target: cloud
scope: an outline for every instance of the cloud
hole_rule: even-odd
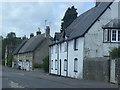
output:
[[[0,14],[0,18],[2,15],[2,34],[4,37],[8,34],[7,33],[11,32],[11,31],[16,33],[16,35],[21,37],[25,35],[27,35],[29,38],[30,33],[34,33],[36,32],[38,27],[40,27],[42,32],[45,32],[45,20],[47,20],[47,25],[50,25],[51,29],[51,35],[53,36],[55,32],[56,32],[60,31],[61,19],[63,18],[64,14],[68,7],[71,7],[73,4],[78,10],[79,14],[83,12],[89,8],[93,6],[93,4],[86,6],[87,4],[84,2],[78,2],[80,3],[74,2],[5,2],[3,3],[2,4],[2,14]],[[1,10],[1,6],[0,4],[0,8]],[[1,30],[1,25],[0,28]]]

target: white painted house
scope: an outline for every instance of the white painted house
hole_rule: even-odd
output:
[[[119,22],[118,15],[118,2],[97,2],[95,7],[94,7],[82,14],[76,19],[73,22],[70,26],[68,26],[64,32],[56,33],[55,32],[55,36],[53,44],[50,45],[50,60],[49,73],[52,74],[69,77],[81,79],[83,78],[83,61],[86,59],[93,58],[97,58],[101,57],[104,58],[108,58],[109,56],[109,52],[112,48],[117,47],[120,45],[120,27],[118,26]]]

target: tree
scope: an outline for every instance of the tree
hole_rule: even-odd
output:
[[[64,31],[77,17],[77,14],[79,14],[75,11],[77,10],[73,5],[72,7],[67,9],[64,16],[62,20],[61,27],[61,31]]]
[[[7,40],[7,44],[10,45],[15,45],[16,43],[16,34],[13,32],[9,32],[11,33],[8,33],[6,38]]]
[[[43,68],[45,72],[49,72],[49,56],[46,56],[43,60]]]

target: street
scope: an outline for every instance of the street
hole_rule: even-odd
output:
[[[61,77],[50,75],[46,73],[36,72],[35,71],[31,72],[22,71],[6,67],[2,67],[2,88],[118,88],[118,86],[117,85],[100,82],[90,81],[83,80],[79,80],[67,78]]]

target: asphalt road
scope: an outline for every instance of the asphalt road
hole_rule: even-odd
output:
[[[71,86],[63,84],[56,82],[55,82],[48,80],[43,80],[45,79],[35,77],[31,75],[32,73],[26,72],[21,71],[8,68],[4,67],[2,69],[3,73],[2,74],[2,88],[72,88]],[[33,73],[34,74],[34,71]]]
[[[67,78],[61,77],[50,75],[46,73],[43,73],[39,71],[28,72],[14,69],[6,67],[2,67],[2,69],[0,69],[0,71],[1,73],[2,71],[2,75],[0,72],[0,78],[1,80],[2,78],[2,88],[114,88],[118,88],[118,86],[113,84],[106,83],[94,81],[86,80],[80,80]],[[112,89],[114,90],[116,89]]]

